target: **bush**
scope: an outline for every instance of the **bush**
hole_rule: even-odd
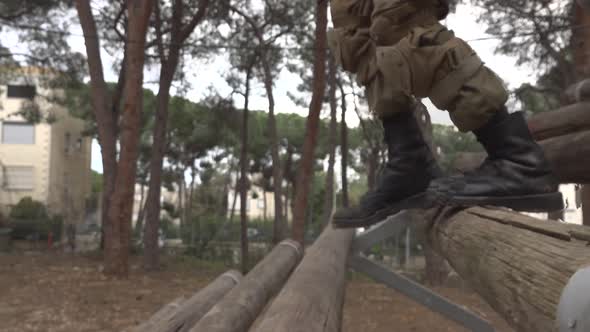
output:
[[[13,228],[12,237],[16,239],[32,239],[30,238],[46,239],[50,231],[53,235],[55,241],[59,240],[61,236],[63,224],[63,219],[60,215],[51,216],[50,217],[44,204],[34,200],[30,197],[25,197],[18,202],[10,211],[10,227]]]
[[[50,218],[48,218],[48,214],[46,208],[44,204],[38,201],[34,201],[31,197],[24,197],[11,209],[10,214],[10,218],[15,219],[42,219],[46,220]]]

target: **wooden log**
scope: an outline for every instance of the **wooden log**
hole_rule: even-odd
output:
[[[570,103],[574,103],[586,101],[590,101],[590,79],[586,79],[575,84],[566,89],[565,93],[565,97],[566,101]]]
[[[309,248],[304,259],[295,271],[281,292],[273,302],[264,315],[258,325],[253,328],[252,332],[339,332],[341,327],[343,302],[344,300],[347,259],[354,231],[350,230],[335,230],[329,225],[312,247]]]
[[[175,299],[163,307],[155,313],[146,321],[131,330],[132,332],[155,331],[154,328],[161,322],[172,318],[178,309],[186,301],[186,297],[182,296]]]
[[[518,331],[529,332],[554,331],[557,309],[562,291],[576,271],[590,264],[590,229],[586,227],[536,219],[506,210],[477,207],[464,210],[446,207],[430,211],[427,220],[432,221],[427,228],[427,235],[434,248],[444,256],[460,276]]]
[[[542,141],[538,143],[543,147],[545,154],[553,169],[560,183],[590,183],[590,172],[588,172],[590,165],[590,131],[584,131],[582,132],[565,135]],[[457,170],[464,171],[475,169],[485,158],[485,154],[481,153],[463,153],[458,155],[453,164]]]
[[[590,129],[590,102],[578,103],[564,107],[554,111],[538,113],[528,118],[527,122],[530,130],[536,140],[541,140]]]
[[[542,141],[540,143],[544,150],[548,160],[552,165],[555,173],[561,183],[590,183],[590,172],[588,172],[590,164],[590,131],[575,133],[554,138]]]
[[[164,309],[168,308],[163,314],[159,312],[154,315],[146,322],[137,327],[134,331],[141,332],[187,332],[193,326],[241,280],[242,276],[240,272],[231,270],[221,275],[208,285],[196,293],[188,299],[182,298],[182,302],[177,299],[171,303],[164,307]]]
[[[302,254],[302,247],[295,241],[288,240],[280,243],[249,273],[244,277],[238,286],[233,289],[203,317],[190,331],[195,332],[246,332],[270,299],[277,294],[301,258]]]

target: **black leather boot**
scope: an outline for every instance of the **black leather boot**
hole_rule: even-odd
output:
[[[429,199],[441,203],[464,206],[481,205],[500,206],[510,208],[514,210],[535,212],[560,210],[564,208],[562,196],[558,189],[558,182],[554,176],[541,148],[534,140],[531,135],[522,112],[510,114],[504,109],[495,114],[493,118],[485,125],[474,132],[478,140],[484,147],[488,154],[487,158],[478,169],[460,176],[437,179],[431,183],[428,192]]]
[[[384,220],[388,216],[405,209],[420,207],[423,202],[423,196],[431,180],[442,175],[429,147],[424,140],[420,129],[413,113],[408,111],[398,113],[391,117],[382,120],[384,129],[384,140],[388,148],[388,162],[382,169],[375,189],[366,193],[361,199],[359,205],[354,207],[338,209],[333,216],[333,224],[337,227],[346,228],[367,227]]]

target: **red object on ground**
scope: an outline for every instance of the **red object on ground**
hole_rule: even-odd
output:
[[[48,234],[48,238],[47,242],[48,248],[52,248],[53,244],[53,236],[52,232],[49,232]]]

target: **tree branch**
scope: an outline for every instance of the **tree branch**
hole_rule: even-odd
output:
[[[156,36],[154,41],[157,48],[158,53],[162,63],[167,62],[166,55],[164,49],[163,43],[162,22],[161,16],[160,1],[156,0],[154,3],[154,11],[155,22],[154,26],[156,31]]]
[[[190,35],[198,24],[205,18],[210,1],[211,0],[200,0],[199,5],[197,12],[193,17],[189,24],[182,29],[180,34],[180,38],[179,38],[181,42],[185,41]]]

